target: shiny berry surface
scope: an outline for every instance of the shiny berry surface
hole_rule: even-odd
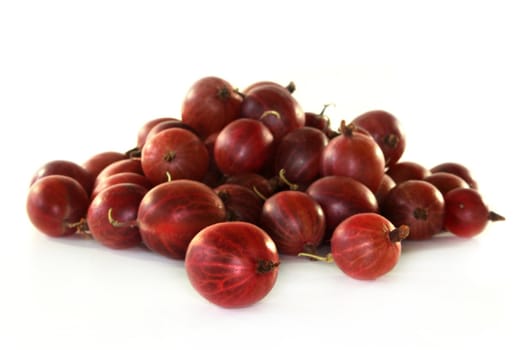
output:
[[[398,261],[401,253],[401,245],[400,241],[409,235],[409,230],[408,226],[404,225],[397,229],[389,220],[378,214],[372,213],[363,213],[353,215],[346,219],[335,229],[331,241],[331,253],[334,261],[341,270],[348,275],[353,278],[364,280],[370,280],[375,279],[385,274],[394,268]]]
[[[185,262],[186,272],[193,287],[207,300],[222,307],[231,308],[236,308],[248,306],[261,300],[272,290],[278,274],[279,258],[276,247],[268,234],[258,227],[249,223],[237,222],[226,222],[209,226],[198,233],[189,245]]]
[[[497,221],[504,220],[504,217],[489,210],[481,195],[477,190],[470,188],[459,188],[449,191],[445,196],[445,210],[444,225],[445,229],[460,237],[469,238],[477,235],[483,232],[489,221]]]

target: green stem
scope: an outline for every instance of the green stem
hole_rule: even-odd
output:
[[[108,220],[109,222],[112,226],[120,228],[121,227],[135,227],[137,224],[137,222],[135,221],[128,223],[121,222],[113,218],[112,213],[113,208],[110,208],[108,211]]]
[[[315,254],[305,253],[307,252],[302,252],[298,254],[298,256],[307,257],[314,260],[321,261],[329,263],[331,263],[334,261],[333,257],[331,253],[329,253],[325,256],[320,256]]]

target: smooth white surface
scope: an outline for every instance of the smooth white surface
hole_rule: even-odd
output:
[[[2,172],[0,271],[0,349],[118,349],[269,348],[442,349],[489,348],[522,349],[523,277],[522,173],[522,129],[524,89],[523,12],[517,1],[451,2],[337,2],[249,2],[94,1],[9,1],[0,3],[0,114],[2,118]],[[206,75],[219,75],[241,88],[257,80],[296,81],[296,97],[306,110],[318,111],[327,101],[337,104],[328,113],[336,122],[375,108],[389,110],[403,122],[407,135],[407,150],[403,159],[417,161],[430,167],[443,161],[460,161],[471,168],[490,207],[506,216],[508,221],[491,224],[483,234],[469,241],[446,236],[427,242],[405,244],[400,262],[392,272],[375,282],[361,282],[345,277],[335,266],[288,257],[283,259],[277,283],[269,296],[255,306],[239,310],[224,310],[207,303],[189,286],[182,262],[166,259],[141,249],[115,252],[86,239],[49,239],[32,228],[24,210],[29,178],[40,165],[55,158],[81,162],[100,151],[131,149],[139,127],[153,116],[178,116],[183,95],[192,82]]]

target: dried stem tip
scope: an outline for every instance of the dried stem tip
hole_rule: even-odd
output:
[[[279,266],[280,262],[274,262],[267,260],[259,260],[257,263],[257,273],[261,274],[270,272],[271,271]]]
[[[491,221],[504,221],[505,219],[506,218],[492,211],[491,212],[490,210],[488,219]]]
[[[351,123],[347,125],[345,121],[343,119],[340,124],[339,131],[341,134],[349,137],[352,136],[353,132],[356,130],[356,126],[355,125]]]
[[[398,242],[402,240],[407,238],[409,236],[410,230],[408,225],[402,225],[398,227],[389,232],[389,238],[391,242]]]
[[[286,87],[285,85],[286,91],[287,89],[290,93],[291,94],[296,90],[296,86],[294,82],[292,81],[290,81]]]

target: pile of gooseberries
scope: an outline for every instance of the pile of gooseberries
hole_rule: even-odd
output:
[[[90,237],[110,249],[124,249],[142,245],[151,251],[171,259],[183,260],[191,285],[210,302],[226,308],[248,306],[264,298],[275,284],[282,255],[302,256],[307,264],[311,260],[333,261],[342,272],[354,279],[374,280],[392,271],[401,256],[401,240],[428,240],[444,231],[465,239],[482,233],[488,222],[505,219],[490,210],[477,189],[477,184],[465,165],[449,162],[427,168],[415,162],[401,160],[406,142],[402,124],[392,114],[383,110],[372,110],[342,123],[335,130],[324,113],[305,112],[294,96],[295,84],[285,86],[269,81],[259,81],[239,91],[222,78],[210,76],[195,81],[183,99],[180,118],[157,118],[146,121],[138,131],[136,144],[127,152],[108,151],[96,154],[82,163],[65,160],[53,160],[41,166],[33,176],[27,198],[27,213],[32,224],[41,232],[51,237],[64,237],[78,234]],[[328,255],[317,255],[322,247],[330,249]]]

